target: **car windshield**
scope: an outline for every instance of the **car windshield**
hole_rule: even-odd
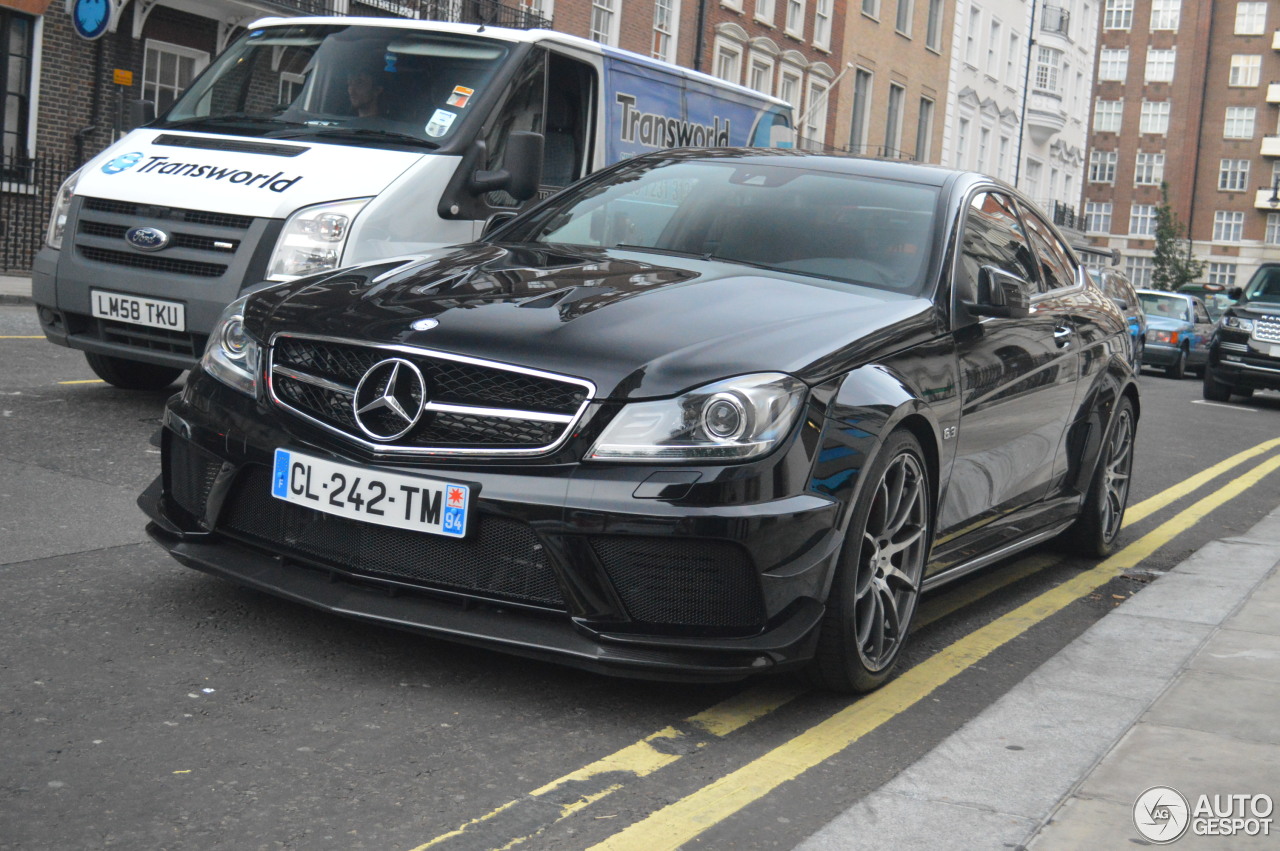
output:
[[[519,221],[496,238],[566,245],[629,250],[729,261],[786,273],[807,275],[914,294],[923,292],[935,240],[938,190],[926,185],[805,169],[797,166],[708,160],[647,160],[565,193],[563,200]]]
[[[479,37],[418,31],[392,27],[328,25],[296,25],[254,29],[219,57],[169,109],[155,126],[275,138],[317,138],[348,145],[438,147],[455,134],[467,103],[482,95],[509,50],[504,43]]]
[[[1143,292],[1139,294],[1143,312],[1149,316],[1160,317],[1190,322],[1192,321],[1190,303],[1184,298],[1177,296]]]
[[[1280,266],[1264,266],[1255,273],[1244,291],[1244,298],[1252,302],[1280,303]]]

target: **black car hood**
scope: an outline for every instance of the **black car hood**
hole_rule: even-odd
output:
[[[814,383],[867,360],[878,350],[886,353],[937,334],[937,318],[928,300],[813,278],[755,269],[739,264],[616,251],[557,251],[550,248],[477,243],[413,260],[359,267],[266,290],[252,301],[245,317],[251,331],[266,338],[281,331],[414,346],[510,363],[591,380],[602,398],[665,397],[713,380],[751,372],[783,371]],[[426,330],[414,330],[414,321],[434,318],[438,324]]]

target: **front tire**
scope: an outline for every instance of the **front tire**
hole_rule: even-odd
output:
[[[805,674],[817,686],[842,693],[861,693],[875,690],[890,678],[905,643],[917,605],[924,568],[932,538],[931,515],[932,486],[919,442],[908,432],[893,433],[870,468],[853,509],[822,624],[816,653]]]
[[[1084,556],[1102,558],[1112,553],[1121,528],[1129,494],[1136,429],[1136,419],[1132,402],[1126,397],[1121,397],[1112,418],[1111,426],[1101,449],[1093,477],[1080,516],[1064,535],[1070,549]]]
[[[161,390],[171,386],[182,372],[179,368],[156,365],[90,352],[85,352],[86,359],[93,372],[105,382],[121,389],[151,391]]]
[[[1187,358],[1187,354],[1186,350],[1180,348],[1176,359],[1174,363],[1166,367],[1166,373],[1169,378],[1176,379],[1184,379],[1186,372]]]
[[[1203,376],[1202,394],[1205,400],[1217,402],[1228,402],[1233,392],[1232,385],[1217,380],[1212,367],[1206,366]]]

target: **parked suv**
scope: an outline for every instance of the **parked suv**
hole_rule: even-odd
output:
[[[1226,401],[1233,395],[1248,397],[1257,389],[1280,390],[1280,263],[1268,263],[1259,267],[1245,288],[1232,290],[1229,295],[1238,301],[1226,309],[1218,323],[1211,340],[1204,374],[1203,393],[1205,400]]]

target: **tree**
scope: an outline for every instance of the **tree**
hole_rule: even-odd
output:
[[[1169,201],[1167,183],[1161,182],[1162,203],[1156,210],[1156,220],[1154,262],[1152,285],[1155,289],[1171,291],[1198,278],[1204,270],[1204,263],[1195,259],[1191,251],[1191,242]]]

